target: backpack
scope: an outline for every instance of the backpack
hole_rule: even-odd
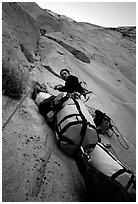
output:
[[[99,133],[103,134],[107,133],[107,131],[111,128],[112,128],[111,122],[111,118],[101,111],[99,110],[95,110],[95,115],[94,122],[96,126]]]
[[[70,156],[74,156],[81,145],[82,145],[84,149],[94,148],[96,144],[99,140],[99,137],[97,133],[96,128],[94,124],[93,119],[90,114],[85,105],[84,102],[79,99],[77,100],[73,98],[68,98],[67,100],[62,103],[62,108],[57,112],[56,117],[56,136],[58,141],[58,145],[61,150]]]
[[[135,189],[136,185],[136,179],[134,173],[126,167],[109,152],[101,143],[97,143],[97,144],[93,151],[89,153],[88,154],[84,152],[79,155],[80,156],[76,158],[76,162],[82,174],[83,174],[86,187],[86,201],[107,202],[112,202],[135,201],[136,199]]]

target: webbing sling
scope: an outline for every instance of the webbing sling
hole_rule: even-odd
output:
[[[91,123],[87,122],[87,120],[82,112],[79,104],[77,100],[73,99],[73,100],[75,104],[82,119],[83,123],[80,134],[82,136],[81,139],[80,144],[78,146],[78,151],[83,142],[84,138],[86,134],[88,124],[89,124]],[[92,127],[96,130],[95,126],[91,125],[91,127]]]
[[[66,119],[76,116],[77,121],[79,121],[78,118],[79,115],[80,117],[80,114],[75,114],[77,113],[73,114],[70,114],[64,117],[58,124],[58,126],[66,120]]]
[[[111,177],[111,178],[115,179],[120,175],[126,172],[126,169],[122,168],[124,169],[121,169],[114,173]]]
[[[128,183],[125,189],[128,191],[128,190],[132,183],[133,183],[135,188],[136,182],[135,177],[133,173],[129,181],[128,182]]]
[[[64,132],[66,132],[67,129],[71,126],[81,124],[83,125],[85,123],[82,121],[75,121],[68,123],[60,132],[61,136]],[[59,131],[58,130],[58,132],[59,132]]]
[[[59,103],[55,105],[56,104],[53,104],[54,106],[55,113],[58,114],[58,112],[62,110],[64,107],[65,106],[62,106],[64,102],[66,102],[69,98],[69,96],[67,95],[61,99]]]
[[[81,139],[77,149],[76,152],[78,152],[81,145],[82,145],[84,138],[86,134],[87,128],[87,121],[80,108],[80,106],[77,100],[73,99],[74,102],[76,106],[81,117],[83,122],[80,134],[81,135]]]
[[[62,141],[63,141],[69,144],[71,144],[77,146],[71,139],[66,137],[62,135],[61,135],[58,141],[59,144],[61,140]]]

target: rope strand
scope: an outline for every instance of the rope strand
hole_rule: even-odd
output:
[[[125,139],[122,135],[118,129],[113,120],[111,119],[112,124],[113,123],[113,127],[112,130],[115,134],[116,135],[119,142],[123,148],[128,150],[129,149],[129,145],[127,143]],[[120,141],[119,137],[122,138],[123,141],[123,140],[126,146],[123,145],[122,142]],[[113,129],[113,128],[115,128]],[[114,129],[116,129],[114,130]],[[115,130],[117,130],[115,131]],[[117,133],[118,132],[118,134]],[[116,131],[117,131],[117,132]]]
[[[9,122],[16,112],[20,106],[26,98],[30,92],[32,88],[32,86],[29,91],[27,93],[22,99],[15,109],[12,113],[7,120],[3,125],[2,127],[2,131],[3,131]]]

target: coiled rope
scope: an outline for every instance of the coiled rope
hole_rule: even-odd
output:
[[[116,136],[118,141],[123,148],[127,150],[130,150],[129,146],[125,139],[118,129],[113,120],[110,118],[111,119],[111,123],[113,127],[111,128],[110,128]],[[94,108],[89,107],[91,106],[86,105],[86,107],[87,107],[89,111],[93,118],[94,113],[96,109]],[[120,138],[123,140],[124,144],[121,142]]]

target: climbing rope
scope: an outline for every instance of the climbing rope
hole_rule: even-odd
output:
[[[123,136],[120,132],[112,119],[111,119],[111,121],[113,123],[113,128],[110,129],[115,133],[116,136],[117,136],[117,138],[121,146],[122,146],[123,148],[128,150],[129,149],[129,146],[124,137]],[[122,138],[123,141],[124,141],[124,144],[121,141],[119,138]],[[115,128],[113,129],[113,128]],[[116,129],[114,130],[114,129]],[[124,144],[126,144],[124,145]],[[118,133],[118,134],[117,133]]]
[[[24,101],[30,92],[31,92],[32,88],[32,86],[27,93],[22,99],[15,109],[14,110],[7,120],[3,125],[2,127],[2,131],[3,131],[9,122],[16,112],[20,106]]]
[[[91,107],[86,104],[85,104],[88,109],[88,110],[92,117],[94,117],[96,109]]]
[[[22,99],[20,102],[14,110],[7,120],[3,125],[2,128],[2,132],[6,127],[8,123],[9,123],[11,119],[14,115],[20,106],[24,101],[34,87],[36,93],[36,84],[35,80],[34,83],[32,87],[30,87],[30,88],[26,94]],[[43,75],[42,74],[42,76],[43,76]],[[43,78],[44,80],[44,77]]]
[[[88,95],[88,96],[84,102],[85,103],[89,100],[91,95],[90,94],[94,93],[92,91],[88,91],[87,89],[87,92],[85,88],[85,93],[81,95]]]
[[[107,94],[111,96],[113,98],[120,103],[128,105],[130,104],[134,104],[133,105],[137,103],[135,102],[124,102],[114,96],[110,93],[108,92]]]
[[[108,144],[102,143],[106,148],[110,149],[110,147],[112,151],[118,160],[118,157],[114,149],[111,144]]]

